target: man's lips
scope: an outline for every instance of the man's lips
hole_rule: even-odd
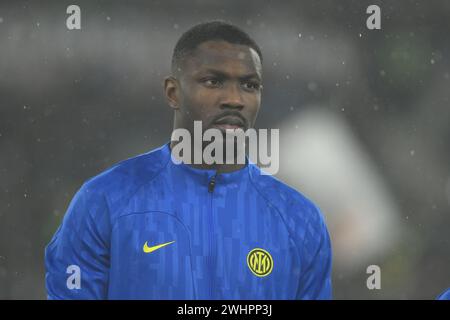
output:
[[[244,128],[245,125],[243,120],[238,117],[228,116],[221,118],[213,123],[214,126],[219,128],[226,129],[233,129]]]
[[[223,130],[229,129],[233,130],[238,129],[242,129],[243,127],[241,126],[229,124],[214,124],[214,127],[221,129],[225,129]]]

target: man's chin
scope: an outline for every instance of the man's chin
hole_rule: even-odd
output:
[[[213,129],[217,132],[220,132],[220,135],[215,134],[213,133],[214,138],[213,139],[215,143],[222,143],[225,145],[233,141],[233,145],[239,142],[237,141],[243,141],[240,139],[246,139],[246,130],[239,126],[231,126],[217,125],[213,125],[209,127],[203,132],[203,136],[208,130]],[[210,140],[208,141],[203,141],[204,146],[208,145],[212,141]],[[211,132],[209,132],[208,136],[211,136]]]

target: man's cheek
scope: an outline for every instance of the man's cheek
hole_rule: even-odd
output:
[[[198,110],[200,117],[206,119],[210,117],[214,114],[214,110],[213,106],[209,102],[203,101],[201,101],[198,106],[199,106]]]

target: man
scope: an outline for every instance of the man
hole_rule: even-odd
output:
[[[331,250],[329,236],[321,213],[313,203],[298,192],[270,176],[261,174],[261,170],[251,162],[224,164],[190,164],[178,161],[171,151],[176,147],[176,140],[155,150],[124,161],[86,182],[74,197],[59,228],[46,249],[46,281],[48,297],[56,299],[331,299]],[[216,21],[198,25],[187,31],[179,40],[175,47],[172,62],[172,76],[165,79],[165,93],[169,104],[174,111],[174,129],[185,129],[193,133],[195,120],[201,121],[205,129],[215,128],[221,131],[252,128],[260,106],[262,82],[262,57],[260,49],[248,35],[233,25]]]

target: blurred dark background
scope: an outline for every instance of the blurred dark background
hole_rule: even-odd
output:
[[[223,19],[241,26],[261,45],[264,57],[264,88],[262,106],[257,123],[259,128],[280,128],[282,165],[279,176],[318,203],[327,219],[334,247],[334,296],[338,299],[433,299],[450,285],[450,60],[450,1],[318,1],[95,1],[0,1],[0,299],[45,299],[44,248],[56,230],[73,195],[84,181],[119,161],[148,151],[168,141],[171,132],[172,114],[163,98],[162,83],[169,70],[172,49],[179,36],[189,27],[204,20]],[[366,9],[371,3],[381,6],[381,30],[368,30]],[[382,277],[380,290],[368,290],[366,268],[370,264],[380,265]],[[66,9],[72,3],[81,7],[81,30],[68,30]]]

